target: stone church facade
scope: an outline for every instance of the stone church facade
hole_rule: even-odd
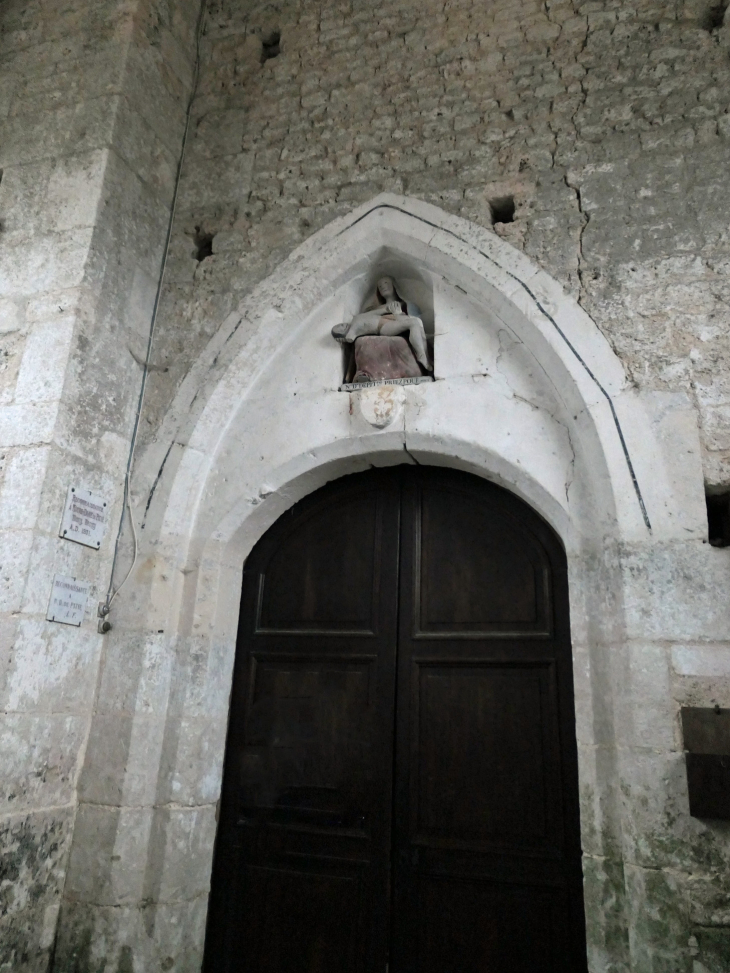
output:
[[[682,709],[730,707],[730,557],[725,495],[730,487],[730,15],[717,0],[423,0],[419,3],[320,0],[5,0],[0,6],[0,742],[0,970],[67,973],[192,973],[201,969],[244,561],[260,537],[297,501],[345,473],[405,462],[454,467],[496,482],[527,502],[559,535],[568,559],[588,965],[590,973],[726,973],[730,968],[730,829],[723,819],[690,814]],[[430,317],[435,382],[343,392],[342,353],[330,329],[355,314],[380,274],[415,283]],[[58,528],[72,485],[105,499],[105,529],[99,548],[66,540]],[[84,581],[89,595],[79,625],[47,620],[54,577]]]

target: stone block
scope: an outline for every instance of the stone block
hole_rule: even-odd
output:
[[[143,180],[123,157],[113,150],[109,153],[104,181],[104,192],[108,202],[96,227],[95,246],[91,253],[87,270],[87,278],[104,285],[104,312],[112,314],[117,322],[116,307],[122,303],[117,288],[135,266],[142,266],[157,275],[161,266],[163,244],[169,216],[168,201],[163,199],[159,191]],[[113,249],[115,254],[113,263],[108,258]]]
[[[44,618],[24,616],[18,620],[0,680],[0,709],[17,713],[75,714],[86,717],[95,691],[100,638],[94,630],[78,630],[70,626],[49,624]]]
[[[687,892],[690,905],[690,914],[693,925],[707,927],[725,927],[730,928],[730,888],[727,881],[721,881],[725,876],[710,875],[706,876],[693,876],[688,879]]]
[[[19,329],[15,329],[9,333],[2,334],[2,351],[3,359],[0,365],[0,406],[11,404],[14,400],[16,384],[25,343],[25,336]]]
[[[611,662],[614,655],[622,651],[622,647],[598,645],[586,648],[574,643],[573,648],[573,673],[576,723],[576,732],[578,743],[588,746],[601,745],[613,745],[615,741],[614,701],[612,687]]]
[[[185,122],[185,110],[188,93],[179,79],[167,67],[152,46],[139,44],[129,46],[124,83],[125,97],[172,153],[177,154],[181,146]]]
[[[607,746],[595,747],[578,746],[581,830],[582,846],[585,854],[620,861],[622,857],[621,812],[618,778],[619,756],[615,748]]]
[[[668,751],[677,748],[676,708],[671,699],[668,652],[664,646],[654,643],[630,642],[616,651],[623,655],[616,663],[618,683],[616,693],[616,738],[619,745],[634,747],[647,747]]]
[[[48,159],[28,164],[5,165],[0,183],[0,214],[2,218],[2,234],[15,234],[18,240],[23,240],[27,244],[44,225],[43,203],[48,182],[53,171],[53,162]]]
[[[692,951],[694,957],[692,973],[725,973],[729,967],[730,959],[730,929],[718,929],[697,928],[692,931],[697,946]]]
[[[715,822],[701,822],[689,816],[685,762],[683,753],[633,749],[621,751],[620,777],[623,806],[622,812],[625,860],[645,868],[667,868],[677,870],[704,867],[726,868],[729,851],[723,838],[722,824]]]
[[[208,892],[216,827],[216,805],[198,807],[183,809],[173,808],[169,809],[161,808],[155,810],[147,859],[146,882],[146,894],[155,901],[175,903],[194,900],[206,896]]]
[[[99,149],[85,155],[75,155],[61,159],[50,174],[44,202],[44,221],[49,232],[68,231],[76,228],[93,226],[96,222],[108,155],[107,150]]]
[[[4,121],[4,141],[0,147],[0,166],[15,165],[89,151],[106,146],[111,142],[115,116],[119,100],[118,95],[95,98],[69,106],[61,107],[52,112],[45,112],[37,115],[32,112],[11,116]]]
[[[161,718],[166,711],[170,690],[170,684],[175,663],[175,647],[167,635],[156,633],[121,633],[113,630],[105,641],[99,690],[95,712],[101,715],[145,716]]]
[[[60,808],[0,819],[0,852],[3,863],[3,881],[0,893],[0,969],[21,973],[47,973],[50,950],[53,944],[70,842],[74,807]]]
[[[730,640],[730,616],[725,610],[725,593],[730,587],[730,553],[695,540],[686,544],[656,545],[650,550],[626,550],[621,558],[624,577],[626,622],[629,635],[636,640],[651,639],[665,639],[681,642],[702,638],[714,641]]]
[[[58,402],[48,402],[0,406],[0,449],[31,444],[43,444],[51,441],[58,411]]]
[[[49,447],[38,447],[26,449],[18,449],[12,453],[6,466],[0,496],[0,529],[27,530],[34,528],[38,516],[42,492],[49,456]]]
[[[682,893],[681,876],[667,870],[641,868],[634,865],[625,865],[626,886],[627,894],[626,903],[631,956],[631,970],[643,973],[688,973],[690,960],[689,945],[690,928],[688,912]]]
[[[28,403],[55,402],[61,398],[67,370],[68,360],[74,332],[72,323],[56,321],[51,323],[34,326],[26,340],[16,385],[15,402],[20,405]]]
[[[19,297],[50,289],[75,287],[82,282],[85,264],[92,238],[92,229],[82,228],[34,238],[28,245],[24,231],[5,235],[3,251],[0,255],[0,288],[5,297]],[[17,252],[22,247],[23,260],[17,260]]]
[[[684,644],[671,647],[671,661],[674,672],[681,676],[719,677],[723,679],[730,678],[730,644],[703,645],[699,644]]]
[[[120,156],[157,198],[167,207],[171,204],[177,170],[178,157],[175,147],[171,147],[161,138],[153,125],[139,113],[128,99],[124,99],[119,106],[112,150]]]
[[[4,336],[20,330],[22,323],[22,303],[4,298],[0,298],[0,334]]]
[[[82,802],[78,808],[74,831],[74,839],[69,861],[65,895],[75,900],[103,905],[126,905],[140,902],[144,894],[145,867],[152,823],[152,810],[148,808],[121,808],[86,804]]]
[[[23,65],[21,57],[15,60],[16,78],[15,93],[10,112],[14,116],[33,115],[37,116],[50,115],[61,107],[72,107],[96,97],[113,95],[121,93],[122,75],[124,64],[124,47],[113,39],[97,35],[96,42],[91,50],[75,50],[73,42],[66,45],[66,56],[58,57],[59,51],[50,44],[36,48],[37,57],[32,64]]]
[[[30,562],[33,542],[33,535],[31,531],[2,530],[0,534],[0,611],[7,612],[18,612],[21,605],[25,588],[28,567]]]
[[[176,662],[174,678],[174,697],[181,702],[183,717],[191,719],[210,720],[212,713],[221,716],[223,722],[227,721],[234,647],[229,641],[192,636],[178,641],[176,652]]]
[[[42,908],[31,906],[22,912],[14,915],[0,917],[0,969],[21,973],[47,973],[51,957],[51,948],[58,915],[58,906]],[[50,934],[51,943],[47,942]]]
[[[154,903],[135,906],[107,907],[69,900],[65,900],[59,924],[59,934],[54,961],[54,973],[73,973],[102,964],[123,969],[140,969],[150,973],[162,968],[168,973],[200,973],[207,909],[207,895],[193,901],[166,905]]]
[[[165,782],[165,799],[180,804],[196,805],[215,802],[220,795],[227,724],[227,713],[224,709],[213,719],[181,719],[175,730],[166,736],[163,746],[161,784]]]
[[[66,805],[73,802],[79,761],[86,734],[87,720],[71,714],[20,713],[4,713],[0,727],[0,809],[6,813],[19,813],[38,808]]]
[[[629,943],[623,863],[608,859],[584,856],[583,863],[587,950],[590,970],[599,973],[630,973]]]
[[[165,737],[165,719],[157,716],[115,714],[110,716],[95,715],[90,730],[83,771],[78,784],[79,799],[88,802],[118,807],[125,805],[150,805],[156,800],[159,785],[160,755]]]
[[[244,129],[247,119],[247,112],[240,109],[224,109],[217,111],[210,111],[197,121],[194,137],[191,141],[190,149],[191,157],[197,161],[198,165],[204,165],[204,159],[220,156],[234,156],[241,153]]]

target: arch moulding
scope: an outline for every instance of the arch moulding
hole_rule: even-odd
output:
[[[623,812],[619,805],[621,704],[615,691],[629,638],[621,553],[702,538],[706,528],[698,440],[693,413],[683,395],[638,392],[627,381],[623,367],[595,323],[559,285],[529,259],[492,233],[415,199],[384,194],[312,235],[228,317],[182,384],[153,444],[140,459],[135,476],[136,520],[144,524],[139,563],[119,611],[134,611],[139,630],[164,634],[171,655],[196,652],[208,668],[206,715],[210,729],[205,758],[193,772],[195,800],[215,806],[219,791],[243,562],[258,538],[293,503],[331,479],[375,465],[414,462],[458,467],[499,483],[522,497],[556,529],[568,553],[591,969],[626,968],[627,946],[623,867]],[[341,351],[330,335],[332,326],[356,313],[378,273],[416,282],[433,304],[435,382],[399,388],[388,424],[373,424],[367,391],[343,392]],[[170,690],[165,718],[164,738],[180,740],[186,705]],[[146,738],[126,766],[155,758]],[[590,906],[608,896],[616,906],[592,916]],[[201,859],[210,868],[214,828],[212,824]],[[173,769],[170,800],[181,800]],[[183,761],[183,746],[177,743],[172,763]]]

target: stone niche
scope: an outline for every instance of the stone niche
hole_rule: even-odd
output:
[[[369,273],[361,275],[351,288],[341,324],[333,328],[333,336],[338,338],[342,349],[341,380],[347,389],[371,382],[381,382],[412,384],[431,380],[434,372],[435,323],[433,285],[430,277],[419,272],[413,264],[386,251]],[[382,281],[390,281],[393,292],[384,296],[381,292]],[[383,310],[393,303],[398,305],[395,315]]]

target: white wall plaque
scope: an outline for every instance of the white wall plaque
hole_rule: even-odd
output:
[[[77,626],[80,626],[83,619],[87,601],[91,587],[90,582],[81,581],[71,577],[63,576],[57,574],[54,578],[46,620]]]
[[[99,550],[106,528],[108,506],[105,500],[100,496],[80,487],[70,486],[68,492],[60,529],[59,536]]]

